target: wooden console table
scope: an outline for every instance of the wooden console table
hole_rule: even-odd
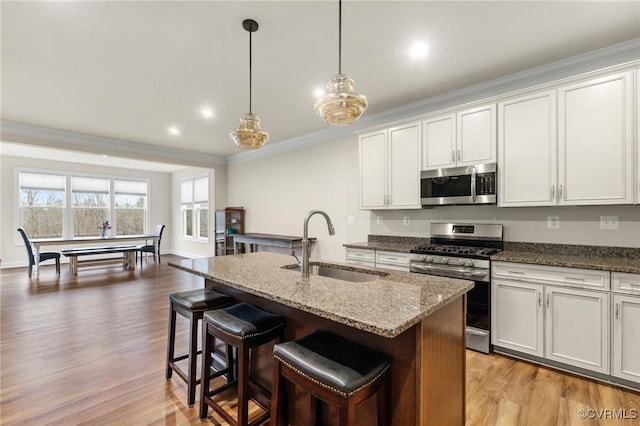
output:
[[[291,252],[292,255],[295,255],[295,249],[302,249],[302,237],[296,236],[288,236],[271,234],[255,233],[246,233],[244,234],[237,234],[233,235],[234,254],[238,254],[237,244],[249,244],[249,251],[254,252],[258,251],[257,247],[260,245],[284,248],[288,248]],[[316,238],[309,238],[311,245],[315,242]]]

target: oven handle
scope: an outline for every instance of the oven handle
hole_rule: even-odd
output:
[[[470,335],[484,337],[488,336],[489,334],[490,333],[486,332],[477,331],[473,329],[467,327],[465,330],[466,333]]]
[[[478,278],[481,280],[487,278],[487,272],[481,271],[471,272],[459,269],[451,268],[445,268],[429,265],[423,265],[411,264],[411,268],[414,268],[419,271],[421,270],[426,271],[452,272],[469,278],[474,280]]]

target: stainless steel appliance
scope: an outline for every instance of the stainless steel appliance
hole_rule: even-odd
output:
[[[416,247],[410,251],[410,271],[417,273],[464,279],[474,281],[475,287],[467,293],[466,337],[467,347],[487,354],[491,351],[490,341],[491,297],[491,267],[490,256],[503,249],[503,226],[498,224],[472,224],[432,223],[430,228],[431,232],[430,244]]]
[[[425,171],[421,171],[421,205],[426,206],[460,204],[496,204],[497,176],[497,167],[496,163],[469,166]]]

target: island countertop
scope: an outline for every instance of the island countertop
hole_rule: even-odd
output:
[[[189,259],[168,263],[169,265],[242,291],[361,330],[389,338],[395,337],[472,289],[474,284],[470,281],[412,273],[352,266],[343,263],[311,261],[316,264],[323,264],[347,270],[364,270],[380,275],[376,280],[365,282],[349,282],[327,277],[313,275],[304,279],[299,270],[284,269],[283,266],[295,264],[295,259],[287,255],[265,252],[257,252],[229,256]]]

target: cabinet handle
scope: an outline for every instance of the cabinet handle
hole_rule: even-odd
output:
[[[565,281],[575,281],[584,282],[585,280],[585,278],[577,277],[571,277],[567,276],[566,278],[565,276]]]
[[[456,151],[454,150],[452,150],[452,160],[455,164],[456,158]]]
[[[541,293],[539,292],[537,292],[538,306],[540,307],[542,306],[541,297]]]
[[[619,303],[615,303],[615,319],[619,319]]]
[[[511,274],[520,275],[524,275],[525,273],[526,272],[518,271],[514,271],[508,270],[507,273]]]
[[[562,201],[563,199],[563,186],[561,185],[559,185],[559,192],[558,190],[559,201]]]
[[[551,188],[551,199],[554,200],[555,198],[555,185],[552,185]]]
[[[462,159],[461,158],[460,150],[457,150],[457,160],[458,162]]]
[[[550,296],[548,293],[546,299],[546,305],[548,309],[550,306]]]

